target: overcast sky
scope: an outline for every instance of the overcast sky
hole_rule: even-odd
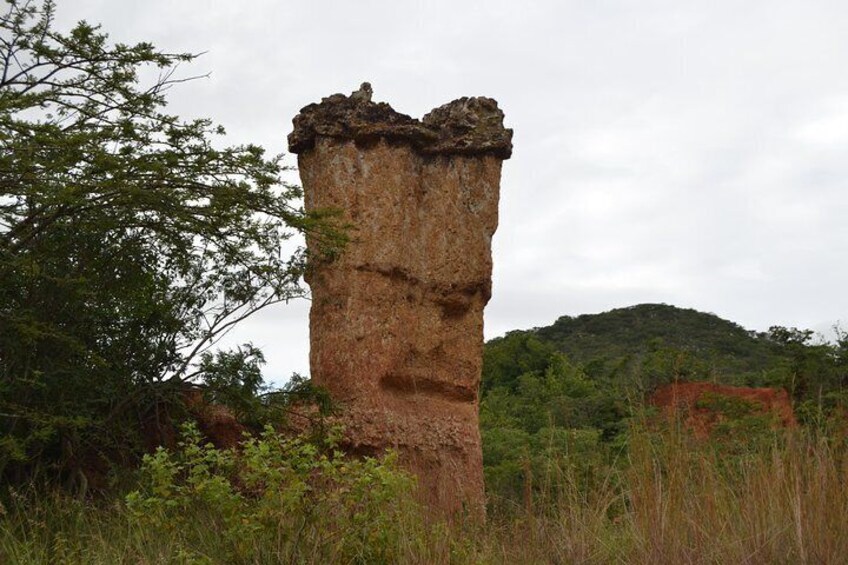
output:
[[[462,95],[496,97],[515,133],[513,158],[504,164],[500,226],[494,240],[494,295],[485,313],[487,339],[513,329],[547,325],[561,315],[578,315],[646,302],[661,302],[711,312],[758,331],[775,324],[825,330],[839,319],[848,322],[848,66],[848,4],[844,1],[544,1],[340,1],[58,0],[60,28],[80,19],[101,23],[116,41],[150,41],[163,50],[206,52],[185,74],[211,73],[210,78],[180,86],[170,94],[170,111],[186,117],[206,116],[226,126],[231,143],[255,142],[275,153],[285,152],[292,117],[305,105],[335,92],[349,93],[366,79],[374,85],[374,98],[415,117]],[[254,341],[268,357],[267,377],[281,381],[294,371],[308,374],[308,302],[267,310],[240,328],[230,342]]]

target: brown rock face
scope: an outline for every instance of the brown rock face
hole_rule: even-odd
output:
[[[290,150],[298,154],[307,210],[340,209],[353,227],[352,241],[338,259],[315,263],[309,277],[313,300],[310,314],[311,376],[340,403],[352,450],[372,454],[391,448],[398,450],[403,464],[418,476],[424,498],[434,510],[450,514],[464,509],[481,516],[484,506],[481,444],[478,425],[478,386],[482,367],[483,309],[491,294],[491,239],[497,226],[501,162],[511,154],[511,130],[503,128],[503,114],[489,98],[462,98],[434,110],[419,121],[394,111],[386,103],[372,103],[366,86],[353,96],[334,95],[304,108],[294,120],[294,131],[289,137]]]
[[[752,414],[769,415],[773,417],[775,426],[784,427],[794,427],[796,422],[791,402],[787,391],[783,389],[740,387],[716,384],[707,382],[679,382],[660,387],[650,396],[650,403],[659,408],[668,417],[684,416],[684,423],[697,437],[708,438],[714,427],[726,417],[715,409],[716,405],[720,406],[722,399],[740,400],[748,404],[749,410]]]

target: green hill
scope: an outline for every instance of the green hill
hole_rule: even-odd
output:
[[[561,317],[551,326],[513,332],[486,343],[484,371],[484,391],[499,385],[507,385],[523,373],[540,370],[547,366],[547,358],[554,353],[563,354],[593,379],[622,381],[647,388],[673,379],[694,380],[711,380],[733,384],[774,384],[776,370],[791,363],[793,352],[787,349],[785,342],[794,339],[805,344],[809,339],[810,333],[779,328],[789,337],[781,341],[780,334],[752,332],[713,314],[661,304],[642,304],[601,313]]]
[[[707,366],[713,378],[732,380],[769,370],[786,358],[780,347],[765,334],[758,334],[713,314],[661,304],[643,304],[596,314],[588,314],[575,317],[563,316],[550,326],[531,330],[535,335],[572,359],[590,368],[600,360],[607,369],[626,358],[645,355],[660,348],[675,349],[685,352]]]

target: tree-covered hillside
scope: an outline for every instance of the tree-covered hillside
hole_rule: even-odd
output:
[[[596,469],[604,457],[615,457],[628,427],[628,419],[642,408],[647,394],[660,385],[678,381],[711,381],[734,385],[783,387],[792,395],[798,417],[803,423],[819,424],[845,410],[848,384],[848,339],[839,331],[837,343],[816,342],[812,331],[774,326],[767,332],[755,333],[714,315],[666,305],[645,304],[592,315],[559,318],[552,326],[508,333],[485,344],[481,396],[481,429],[483,436],[485,471],[490,492],[511,500],[519,497],[529,475],[544,472],[545,463],[558,454],[580,454],[574,459]]]
[[[576,361],[582,363],[589,363],[600,359],[613,360],[635,355],[643,355],[660,346],[669,347],[685,351],[707,364],[714,372],[725,375],[758,372],[769,369],[782,356],[779,347],[764,334],[757,334],[713,314],[661,304],[644,304],[597,314],[588,314],[575,317],[563,316],[550,326],[536,329],[536,335]]]
[[[839,344],[817,342],[812,331],[774,326],[767,332],[754,332],[715,315],[663,304],[642,304],[601,313],[561,317],[551,326],[513,332],[486,343],[483,390],[512,381],[526,371],[544,369],[547,357],[554,352],[564,354],[594,379],[611,379],[626,383],[644,391],[673,380],[710,380],[731,384],[757,386],[784,386],[798,399],[814,388],[829,389],[841,385],[840,354],[844,361],[845,339],[840,333]]]

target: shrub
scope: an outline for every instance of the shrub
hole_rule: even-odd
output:
[[[219,559],[234,563],[326,558],[333,561],[378,563],[395,561],[400,548],[409,541],[411,531],[422,526],[413,500],[414,480],[396,467],[396,456],[390,453],[383,458],[351,459],[340,453],[333,433],[318,444],[281,436],[268,426],[260,436],[246,439],[240,451],[217,449],[210,444],[202,444],[197,428],[187,425],[177,451],[161,449],[145,457],[141,470],[142,487],[125,497],[133,521],[151,535],[170,538],[179,552],[196,560]],[[218,554],[209,555],[212,547]]]

